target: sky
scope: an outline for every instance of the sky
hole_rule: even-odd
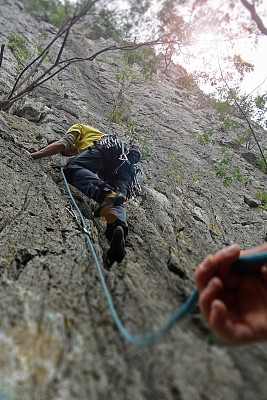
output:
[[[267,71],[266,67],[267,57],[267,36],[262,36],[256,49],[249,50],[245,42],[240,49],[245,58],[249,61],[254,64],[255,67],[253,72],[249,74],[245,77],[243,85],[246,90],[246,92],[250,92],[261,84],[260,91],[263,92],[267,92]]]
[[[188,73],[192,73],[196,70],[206,70],[201,58],[205,58],[205,62],[210,64],[211,69],[219,70],[218,58],[222,67],[224,67],[222,59],[226,55],[240,54],[243,60],[254,65],[254,71],[246,74],[240,86],[242,92],[248,94],[252,92],[262,94],[267,91],[267,71],[266,67],[267,57],[267,36],[260,34],[256,48],[253,40],[245,39],[235,39],[232,43],[235,48],[231,49],[228,41],[221,37],[216,36],[211,30],[201,33],[197,43],[193,48],[193,53],[197,55],[195,61],[193,58],[184,60],[182,56],[176,60],[186,69]],[[239,27],[240,22],[244,17],[250,20],[250,14],[248,10],[240,4],[240,8],[234,8],[230,14],[230,26],[234,27]],[[257,0],[257,5],[256,9],[262,19],[266,27],[267,25],[267,0]],[[208,2],[215,9],[228,9],[229,5],[229,0],[213,0]],[[201,90],[210,93],[213,89],[210,85],[201,85]],[[239,0],[236,0],[235,4],[239,5]],[[242,18],[239,17],[242,12]],[[254,26],[257,27],[253,21]]]
[[[266,67],[267,57],[267,36],[261,35],[259,41],[258,45],[255,49],[254,43],[245,40],[239,39],[235,41],[235,53],[241,55],[243,60],[254,64],[254,71],[246,75],[241,85],[242,91],[247,94],[251,92],[261,94],[267,92],[267,71]],[[195,58],[185,59],[181,56],[174,59],[174,61],[183,66],[190,75],[195,71],[200,69],[205,70],[206,67],[202,64],[201,59],[205,56],[205,62],[210,64],[211,69],[219,69],[217,56],[219,56],[221,64],[223,55],[228,54],[232,51],[227,48],[228,43],[219,38],[214,37],[211,31],[207,31],[201,35],[197,45],[193,48],[193,52],[196,56]],[[265,26],[267,26],[267,0],[256,0],[257,7],[256,8],[259,14],[263,19]],[[242,6],[239,8],[235,7],[230,16],[230,24],[238,24],[240,14],[233,14],[238,10],[249,19],[250,15],[248,10]],[[208,0],[208,4],[215,9],[228,9],[230,0]],[[110,4],[111,8],[115,7],[121,11],[129,7],[128,0],[113,0]],[[200,85],[201,89],[205,92],[209,93],[214,89],[209,85]],[[152,8],[155,14],[160,2],[156,0],[150,0],[154,5]],[[237,6],[240,0],[233,0]],[[198,3],[194,0],[191,0],[191,3]]]
[[[185,59],[183,56],[177,57],[173,60],[184,67],[188,73],[192,74],[196,70],[207,68],[202,64],[201,59],[205,56],[205,63],[210,63],[210,67],[214,70],[219,69],[218,60],[218,54],[221,64],[223,55],[232,53],[239,54],[245,62],[249,62],[254,65],[254,71],[246,74],[244,79],[240,86],[243,93],[250,94],[253,90],[253,94],[262,94],[267,92],[267,71],[266,67],[267,57],[267,36],[261,35],[257,47],[254,46],[254,42],[247,39],[238,39],[234,41],[235,45],[233,50],[229,50],[229,44],[221,38],[215,37],[212,32],[207,31],[201,35],[197,45],[192,48],[196,58]],[[249,20],[251,15],[248,10],[240,4],[240,7],[235,7],[230,15],[230,24],[239,24],[240,13]],[[262,18],[267,27],[267,0],[257,0],[256,10]],[[213,9],[228,10],[230,0],[209,0],[208,3]],[[127,8],[127,0],[117,0],[120,10]],[[208,93],[215,89],[208,85],[200,85],[202,90]],[[158,1],[151,0],[154,4],[154,12],[159,5]],[[235,4],[239,6],[239,0],[235,0]],[[188,16],[190,20],[191,12]]]
[[[259,40],[256,49],[252,41],[241,39],[236,41],[235,48],[235,52],[241,55],[245,62],[249,62],[254,65],[254,71],[246,74],[241,86],[242,92],[248,94],[254,91],[262,94],[262,93],[267,92],[267,71],[266,67],[267,57],[267,36],[262,35]],[[212,69],[218,70],[219,66],[217,56],[218,55],[221,63],[221,57],[227,53],[227,44],[219,39],[217,39],[207,33],[208,34],[202,36],[195,47],[194,52],[197,58],[193,59],[185,59],[182,57],[177,57],[176,62],[180,63],[186,69],[188,73],[192,73],[196,70],[199,70],[203,64],[203,69],[205,69],[204,63],[202,63],[202,56],[205,60],[205,63],[209,62]],[[211,92],[212,88],[207,85],[201,85],[202,91]]]

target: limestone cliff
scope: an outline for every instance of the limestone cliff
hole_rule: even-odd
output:
[[[119,333],[111,316],[95,264],[83,232],[72,213],[73,206],[66,190],[60,171],[67,159],[59,155],[33,162],[20,148],[37,149],[61,137],[71,124],[79,122],[92,125],[105,132],[116,133],[127,141],[139,143],[143,150],[141,185],[143,190],[135,200],[129,200],[126,205],[129,227],[127,254],[124,261],[103,272],[117,312],[127,330],[134,334],[144,334],[157,329],[182,305],[194,288],[193,270],[204,257],[225,245],[236,242],[245,248],[264,243],[267,231],[267,212],[262,210],[254,194],[259,190],[267,191],[266,175],[254,166],[255,153],[237,145],[234,139],[238,132],[225,132],[214,106],[194,88],[187,90],[181,83],[179,69],[174,66],[165,75],[160,68],[152,80],[135,83],[125,95],[131,103],[127,118],[135,123],[135,131],[130,135],[125,123],[115,124],[107,117],[112,111],[119,89],[115,78],[116,70],[122,66],[121,53],[108,53],[91,63],[77,63],[14,104],[9,112],[0,112],[1,177],[0,184],[0,399],[33,400],[89,400],[242,400],[266,400],[267,386],[266,376],[267,360],[266,345],[257,345],[236,349],[227,348],[210,333],[197,309],[159,342],[149,347],[136,347],[128,343]],[[55,28],[44,22],[37,22],[24,12],[22,3],[18,1],[1,5],[0,18],[1,26],[0,43],[7,43],[11,34],[23,35],[30,45],[48,40],[55,34]],[[74,196],[84,216],[101,268],[108,245],[104,235],[104,223],[91,217],[96,204],[73,188]],[[222,146],[228,146],[234,166],[238,167],[242,176],[252,178],[252,184],[246,186],[236,180],[227,188],[212,169],[222,159]],[[66,50],[70,56],[89,55],[111,43],[103,39],[91,41],[78,26],[72,30]],[[7,44],[0,72],[0,95],[6,94],[15,78],[18,61]],[[198,140],[200,133],[211,129],[217,140],[204,146]],[[247,127],[240,121],[240,132]]]

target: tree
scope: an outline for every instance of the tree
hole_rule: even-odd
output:
[[[144,47],[149,47],[157,45],[168,45],[173,43],[176,41],[158,39],[139,43],[133,42],[126,42],[123,44],[114,45],[101,49],[95,53],[88,57],[75,57],[63,59],[62,54],[70,32],[71,28],[87,14],[99,0],[95,0],[91,1],[87,1],[85,7],[77,14],[67,20],[59,29],[56,35],[40,54],[31,61],[19,74],[10,92],[4,95],[2,99],[0,99],[0,110],[7,111],[13,103],[47,81],[51,79],[66,68],[68,68],[71,64],[84,61],[92,61],[99,55],[108,51],[124,51],[135,50]],[[50,66],[44,68],[44,61],[54,43],[59,40],[62,40],[60,48],[56,57]],[[4,47],[2,47],[1,56],[0,60],[2,60]],[[41,64],[43,67],[43,71],[39,72]]]
[[[244,7],[248,9],[251,15],[252,20],[255,22],[259,30],[262,34],[267,35],[267,29],[264,24],[261,18],[258,14],[256,10],[254,2],[253,4],[250,3],[246,0],[240,0]]]

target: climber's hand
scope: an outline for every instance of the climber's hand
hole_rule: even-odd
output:
[[[267,251],[267,242],[265,245],[249,250],[240,253],[240,248],[236,245],[224,248],[213,255],[209,255],[200,265],[196,271],[194,276],[199,294],[199,303],[200,309],[210,328],[216,334],[226,343],[233,346],[248,344],[254,342],[267,341],[267,265],[259,267],[249,270],[245,270],[239,273],[231,271],[231,265],[241,256]]]
[[[27,155],[31,156],[31,153],[27,150],[23,148],[22,147],[22,151],[26,153]]]

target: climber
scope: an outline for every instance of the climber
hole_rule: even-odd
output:
[[[77,124],[70,127],[64,136],[57,141],[36,152],[31,153],[23,148],[23,150],[34,159],[38,159],[60,153],[67,156],[76,156],[69,160],[63,170],[68,182],[77,188],[90,198],[95,200],[99,205],[95,211],[94,215],[101,218],[107,222],[105,235],[110,243],[110,247],[107,253],[107,262],[110,267],[115,261],[121,262],[125,255],[125,239],[128,233],[128,228],[125,209],[123,205],[124,201],[129,197],[131,187],[135,174],[135,164],[139,162],[141,158],[141,153],[138,146],[132,145],[128,149],[124,148],[124,143],[115,136],[111,134],[107,135],[90,126],[81,124]]]
[[[221,250],[213,255],[209,255],[200,265],[195,272],[194,276],[199,295],[199,303],[200,309],[210,328],[228,345],[235,346],[258,342],[267,341],[267,265],[257,267],[237,273],[231,270],[231,265],[240,257],[240,249],[238,245],[232,245]],[[241,256],[249,255],[262,252],[267,251],[267,242],[259,247],[241,252]]]

